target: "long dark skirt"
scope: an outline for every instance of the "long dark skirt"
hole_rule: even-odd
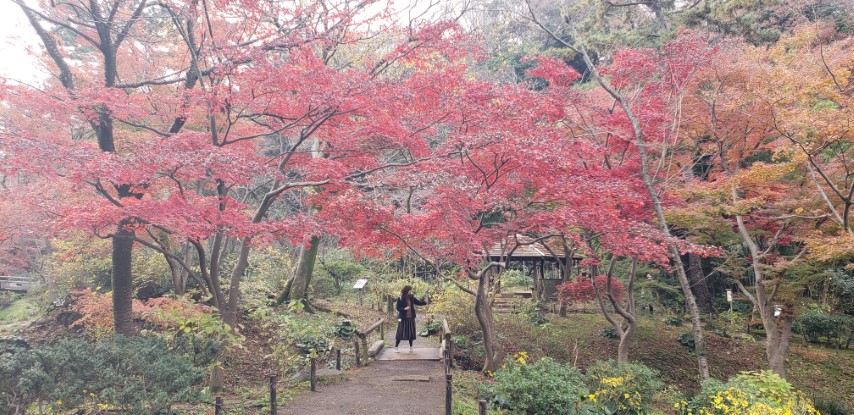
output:
[[[414,318],[403,318],[399,323],[397,329],[396,336],[396,340],[412,340],[416,339],[416,324]]]

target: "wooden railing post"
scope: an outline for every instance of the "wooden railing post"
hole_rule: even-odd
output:
[[[340,349],[336,349],[336,370],[341,370],[341,351]]]
[[[487,402],[484,400],[479,400],[478,404],[479,408],[479,415],[486,415],[487,413]]]
[[[454,367],[454,354],[452,336],[447,320],[443,318],[442,321],[442,325],[443,337],[445,345],[446,359],[446,365],[450,368]]]
[[[315,391],[316,389],[316,358],[312,357],[311,359],[310,357],[310,387],[311,391]]]
[[[362,351],[361,349],[362,355],[362,359],[365,363],[367,366],[369,357],[368,356],[367,335],[368,334],[363,334],[359,336],[362,344]]]
[[[223,399],[220,397],[216,397],[215,402],[215,415],[222,415],[223,413]]]
[[[452,374],[446,374],[446,391],[445,414],[447,415],[452,415]]]
[[[277,375],[272,373],[269,378],[270,401],[271,409],[271,415],[277,415],[277,398],[276,393]]]
[[[359,344],[359,340],[357,337],[355,340],[354,338],[354,343],[356,362],[356,367],[361,366],[361,360],[360,362],[361,357]]]

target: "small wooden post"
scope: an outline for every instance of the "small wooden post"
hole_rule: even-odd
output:
[[[394,306],[393,302],[394,302],[391,296],[387,296],[387,310],[389,322],[391,320],[393,316]]]
[[[270,401],[271,409],[271,415],[277,415],[277,399],[276,394],[277,374],[272,374],[269,378]]]
[[[359,348],[359,342],[358,338],[354,339],[354,343],[356,359],[356,366],[361,366],[361,356]]]
[[[342,350],[338,349],[336,351],[336,370],[341,370],[341,351]]]
[[[316,358],[311,357],[310,362],[310,381],[311,391],[315,391],[316,389]]]
[[[445,413],[447,415],[452,415],[452,374],[446,374],[446,392]]]
[[[361,334],[359,335],[361,342],[361,352],[362,354],[361,359],[363,360],[365,365],[368,365],[368,360],[369,358],[368,353],[367,338],[367,334]]]
[[[479,415],[486,415],[487,413],[487,402],[484,400],[479,400],[478,404],[479,408]]]
[[[380,340],[385,340],[385,336],[384,331],[385,322],[383,322],[383,323],[380,327]]]
[[[223,399],[220,397],[216,397],[215,402],[215,415],[222,415],[223,413]]]
[[[454,366],[453,344],[450,333],[446,333],[445,338],[448,356],[448,364],[449,368]]]

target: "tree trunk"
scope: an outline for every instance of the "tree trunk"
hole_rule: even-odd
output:
[[[229,287],[227,304],[223,313],[223,321],[231,327],[234,328],[237,321],[237,312],[239,297],[239,287],[248,266],[248,258],[250,251],[250,246],[251,238],[245,236],[241,241],[241,248],[239,254],[238,261],[232,273],[230,286]]]
[[[772,321],[771,329],[775,331],[774,342],[772,342],[770,335],[767,339],[766,346],[766,352],[769,362],[770,369],[775,373],[785,379],[786,378],[785,361],[785,357],[788,350],[792,331],[793,316],[788,313],[783,313],[778,317],[776,322]],[[765,322],[763,318],[763,326]],[[766,333],[768,329],[766,325]]]
[[[309,247],[303,246],[300,247],[296,269],[294,274],[293,281],[290,291],[290,301],[300,301],[307,302],[307,293],[317,256],[318,250],[320,243],[320,238],[315,236],[311,238]]]
[[[598,71],[590,58],[585,47],[582,43],[579,47],[586,64],[597,83],[611,95],[618,102],[631,123],[636,145],[640,159],[642,178],[651,199],[659,226],[665,236],[672,237],[663,209],[659,194],[649,167],[650,160],[647,150],[647,144],[640,121],[635,115],[629,103],[623,95],[607,83]],[[669,243],[668,248],[669,255],[677,272],[677,276],[686,301],[686,307],[691,317],[693,334],[695,338],[695,351],[697,358],[700,380],[709,380],[709,370],[699,311],[680,257],[680,252],[675,244]],[[576,37],[580,37],[574,27],[571,34]]]
[[[132,271],[132,250],[134,243],[134,233],[124,228],[129,224],[130,219],[124,219],[119,222],[116,233],[112,240],[112,296],[114,327],[116,333],[121,335],[130,336],[134,334],[132,311],[133,288]]]
[[[484,372],[489,371],[493,372],[497,370],[501,363],[504,353],[503,347],[498,340],[494,324],[493,314],[488,299],[489,273],[485,272],[479,277],[475,300],[475,314],[481,329],[484,343],[485,359],[483,370]]]
[[[618,346],[617,355],[617,363],[620,364],[629,363],[629,342],[633,336],[635,329],[636,324],[632,323],[627,325],[626,329],[620,333],[620,341]]]
[[[700,256],[694,253],[689,252],[687,255],[688,266],[687,271],[693,294],[695,295],[698,306],[706,313],[711,313],[713,310],[711,297],[708,288],[703,270]]]

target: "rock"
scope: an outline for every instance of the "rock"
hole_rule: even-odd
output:
[[[209,384],[211,392],[218,392],[223,390],[224,384],[224,380],[225,374],[224,369],[220,366],[215,366],[212,370],[210,376],[210,384]]]

